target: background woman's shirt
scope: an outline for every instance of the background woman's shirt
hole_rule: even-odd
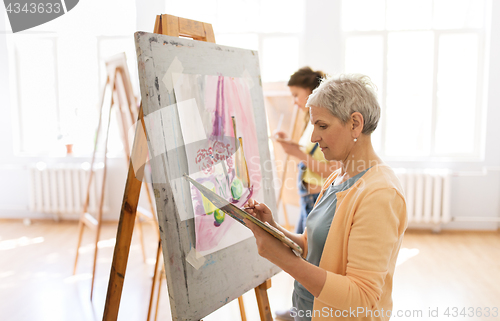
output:
[[[311,138],[314,127],[312,124],[308,123],[299,141],[299,145],[303,147],[303,151],[308,155],[313,150],[316,144],[311,142]],[[325,182],[327,177],[320,177],[322,176],[313,172],[308,168],[307,168],[304,173],[302,177],[302,181],[308,184],[319,186],[323,186]],[[325,158],[323,153],[320,148],[316,148],[312,154],[313,159],[324,162],[329,162]]]

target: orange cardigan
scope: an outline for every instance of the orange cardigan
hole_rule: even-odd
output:
[[[319,266],[327,271],[327,279],[321,292],[314,302],[312,320],[388,320],[392,309],[392,282],[397,257],[407,225],[407,216],[405,200],[400,182],[390,167],[384,164],[372,166],[350,189],[337,193],[337,208],[327,238]],[[329,176],[318,199],[339,174],[339,169]],[[304,258],[307,254],[307,229],[303,235],[305,252]]]

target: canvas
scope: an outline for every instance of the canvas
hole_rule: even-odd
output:
[[[247,237],[235,229],[240,224],[219,212],[200,195],[182,175],[189,174],[230,201],[241,206],[249,196],[265,203],[276,213],[276,203],[269,146],[269,140],[257,52],[209,43],[142,32],[135,33],[144,120],[150,159],[149,164],[134,164],[134,170],[146,165],[151,167],[151,180],[155,196],[172,316],[172,320],[199,320],[274,276],[280,269],[258,255],[254,237]],[[139,122],[137,133],[143,132]]]

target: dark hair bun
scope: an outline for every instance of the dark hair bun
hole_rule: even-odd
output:
[[[291,76],[288,82],[287,86],[295,86],[308,89],[312,91],[320,85],[321,79],[325,77],[325,74],[321,71],[313,71],[310,67],[306,66],[301,68],[293,74]]]

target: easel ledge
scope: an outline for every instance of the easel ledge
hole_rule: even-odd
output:
[[[127,178],[118,227],[116,241],[107,292],[103,317],[103,321],[117,320],[131,241],[144,171],[144,167],[135,170],[133,164],[145,164],[148,156],[148,147],[146,139],[146,129],[143,117],[142,103],[139,110],[138,119],[143,126],[137,126],[129,164],[129,168]],[[215,43],[214,31],[211,24],[201,22],[164,14],[156,17],[154,33],[178,37],[189,37],[197,40]],[[269,279],[255,288],[261,321],[273,321],[272,317],[267,292],[271,285],[271,280]],[[246,321],[242,297],[238,298],[243,321]]]

